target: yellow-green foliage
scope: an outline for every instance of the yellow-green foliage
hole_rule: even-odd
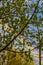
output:
[[[16,57],[14,57],[8,61],[8,65],[34,65],[33,59],[32,61],[25,61],[27,60],[23,58],[23,56],[22,58],[18,52],[16,55]]]

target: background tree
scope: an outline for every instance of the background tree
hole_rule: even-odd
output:
[[[29,34],[27,35],[29,40],[30,39],[31,42],[33,42],[35,44],[36,48],[38,48],[39,51],[39,65],[41,65],[41,52],[42,50],[41,50],[43,46],[43,11],[42,8],[43,8],[43,5],[42,2],[41,3],[39,3],[39,5],[36,11],[37,13],[35,13],[31,21],[30,21],[30,24],[28,25],[29,27],[28,29],[29,32],[28,32]],[[31,37],[29,38],[29,37]]]
[[[28,1],[27,2],[24,0],[21,1],[20,0],[10,0],[10,1],[9,0],[6,0],[5,1],[3,0],[1,2],[2,5],[0,6],[0,25],[1,25],[1,29],[0,29],[1,32],[0,32],[0,44],[1,46],[0,46],[0,49],[2,49],[2,47],[9,43],[9,42],[13,38],[13,36],[15,36],[16,34],[18,34],[28,21],[29,21],[29,23],[28,26],[25,28],[25,30],[22,32],[22,35],[24,35],[25,37],[28,38],[31,43],[33,42],[33,43],[36,43],[36,41],[33,40],[36,39],[38,44],[39,43],[38,47],[40,45],[40,40],[39,40],[40,36],[39,35],[40,33],[42,33],[41,35],[41,44],[43,40],[42,38],[43,38],[42,34],[43,34],[42,32],[40,32],[39,28],[40,28],[40,26],[42,26],[43,24],[42,21],[43,21],[42,14],[43,14],[43,9],[42,8],[43,6],[41,6],[40,7],[38,6],[38,7],[36,7],[37,6],[36,3],[37,3],[37,0],[34,2],[34,0],[31,1]],[[36,11],[32,19],[31,20],[30,22],[29,19],[31,16],[33,14],[35,7],[38,9]],[[38,13],[40,13],[41,10],[41,14],[40,14],[41,16],[40,16],[40,19],[38,18]],[[11,46],[8,46],[12,48],[14,44],[14,43],[12,42]],[[36,31],[36,28],[37,28],[38,32]],[[31,30],[32,27],[33,29]],[[35,27],[34,29],[33,27]],[[41,64],[41,62],[39,64]],[[40,29],[43,30],[43,29]],[[32,32],[35,31],[35,32]],[[30,3],[28,4],[28,3]],[[38,22],[36,23],[36,22]],[[30,25],[32,25],[30,26]],[[38,36],[38,38],[37,37]],[[33,39],[33,38],[35,38]],[[39,56],[39,57],[41,57]],[[41,61],[41,59],[40,60]],[[39,21],[40,21],[40,22]],[[42,27],[41,27],[42,28]],[[35,30],[34,30],[35,29]],[[39,32],[40,32],[40,33]],[[4,41],[4,42],[3,42]],[[40,55],[40,54],[39,54]]]

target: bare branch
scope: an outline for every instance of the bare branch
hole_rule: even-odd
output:
[[[28,21],[19,33],[15,36],[13,38],[7,45],[0,50],[0,52],[1,52],[7,48],[14,40],[15,39],[19,36],[26,27],[31,19],[32,19],[38,7],[39,1],[41,0],[38,0],[38,1],[35,8],[34,12]]]

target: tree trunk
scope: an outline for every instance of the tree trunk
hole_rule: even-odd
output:
[[[40,45],[39,52],[39,65],[41,65],[41,47]]]

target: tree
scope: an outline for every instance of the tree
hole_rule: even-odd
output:
[[[38,13],[35,13],[31,21],[30,20],[31,23],[29,25],[30,29],[29,27],[29,34],[31,34],[27,36],[30,37],[31,41],[32,42],[37,46],[35,47],[39,49],[39,65],[41,65],[41,50],[43,46],[43,15],[42,17],[43,13],[42,9],[43,7],[41,2],[41,6],[40,3],[36,11]],[[40,11],[41,11],[41,12],[40,13]]]
[[[24,14],[25,13],[25,10],[24,9],[26,9],[24,7],[25,6],[25,2],[22,0],[21,2],[20,0],[17,1],[17,0],[15,0],[15,1],[13,0],[12,2],[11,1],[2,1],[2,7],[0,7],[0,12],[1,14],[0,13],[1,25],[2,25],[2,33],[4,31],[5,32],[5,36],[4,36],[4,33],[3,36],[4,38],[6,38],[6,42],[7,42],[7,39],[11,38],[11,36],[14,36],[15,35],[15,33],[18,33],[22,29],[23,25],[25,25],[27,18],[26,14]],[[24,20],[22,18],[24,18]],[[6,3],[6,5],[5,4]],[[21,4],[23,4],[21,5]],[[25,21],[25,23],[24,22]],[[8,37],[9,36],[9,38]],[[8,42],[10,41],[10,40]],[[16,7],[15,6],[16,6]],[[22,24],[23,23],[23,24]],[[3,28],[4,28],[4,29]],[[7,34],[6,34],[7,33]],[[14,34],[14,35],[13,35]]]
[[[28,28],[30,28],[30,26],[29,26],[30,24],[35,26],[33,23],[36,23],[38,21],[38,17],[36,17],[37,16],[37,14],[40,11],[38,10],[39,8],[38,8],[38,4],[40,0],[38,2],[36,6],[36,3],[34,3],[34,1],[30,1],[31,2],[31,4],[28,4],[26,1],[23,0],[21,1],[20,0],[12,0],[12,1],[6,0],[5,1],[3,0],[1,3],[2,3],[2,6],[0,7],[0,19],[1,19],[1,22],[0,23],[1,23],[1,29],[2,31],[1,31],[1,36],[0,36],[1,38],[0,37],[1,41],[0,42],[2,42],[0,43],[1,44],[1,48],[0,49],[2,49],[2,50],[0,50],[0,52],[4,50],[9,46],[9,44],[11,44],[12,41],[14,41],[14,40],[18,35],[21,34],[22,31],[22,35],[23,35],[27,37],[29,36],[30,37],[31,36],[32,40],[34,39],[32,37],[34,37],[33,33]],[[18,34],[17,36],[15,36],[16,35],[16,32]],[[2,49],[3,46],[5,46],[4,48]],[[36,27],[39,27],[36,25]],[[14,38],[12,37],[15,36]],[[34,11],[34,9],[36,10]],[[37,12],[37,10],[39,11]],[[36,13],[35,15],[34,13]],[[24,30],[24,28],[26,29]],[[30,13],[31,12],[31,14]],[[32,14],[32,16],[31,15]],[[29,19],[29,18],[31,18]],[[24,21],[26,21],[24,22]],[[25,24],[27,24],[25,25]],[[29,33],[29,35],[28,34]],[[4,43],[3,42],[4,41]],[[28,2],[29,2],[29,1]],[[37,1],[36,1],[37,2]],[[34,12],[33,12],[34,11]],[[30,16],[31,16],[31,17]],[[39,20],[40,21],[40,20]],[[29,21],[29,22],[28,22]],[[34,21],[35,21],[35,22]],[[28,23],[29,23],[29,24]],[[27,25],[28,24],[28,25]],[[27,26],[27,27],[26,27]],[[26,28],[25,27],[26,27]],[[23,30],[24,30],[24,31]],[[19,34],[18,33],[19,33]],[[12,38],[13,38],[13,39]],[[12,40],[11,39],[12,39]],[[11,41],[10,40],[11,40]],[[39,41],[39,40],[38,40]],[[10,41],[10,42],[9,41]],[[6,44],[7,44],[7,45]],[[6,45],[6,46],[5,45]]]
[[[35,6],[35,9],[31,17],[29,16],[28,15],[26,16],[26,13],[29,13],[27,8],[31,8],[31,9],[29,10],[30,11],[30,10],[33,10],[33,7],[32,8],[31,7],[26,4],[26,2],[25,2],[26,6],[24,4],[23,9],[25,9],[26,8],[26,13],[24,13],[24,11],[20,13],[24,13],[26,18],[23,19],[24,21],[26,21],[27,23],[24,25],[24,27],[22,28],[22,30],[21,30],[21,28],[20,29],[21,31],[18,34],[17,36],[14,37],[3,49],[0,50],[0,52],[3,51],[5,48],[10,45],[11,42],[12,42],[18,35],[21,34],[22,31],[24,30],[25,27],[26,27],[29,22],[27,22],[27,21],[30,21],[32,18],[37,8],[37,7],[40,0],[37,2],[37,6]],[[10,12],[10,10],[12,11],[9,6],[10,6],[10,4],[14,3],[15,4],[16,1],[12,1],[12,2],[11,1],[2,1],[2,7],[0,8],[1,9],[1,12],[2,14],[1,15],[3,15],[4,12],[7,12],[7,14],[4,14],[4,16],[1,16],[1,19],[3,20],[1,21],[2,23],[0,24],[3,25],[5,23],[5,21],[10,20],[8,17],[7,20],[5,20],[6,18],[5,18],[6,16],[5,15],[7,15],[9,17],[9,14],[11,14],[9,13]],[[4,11],[4,8],[2,8],[3,7],[5,6],[5,8],[6,8],[6,6],[8,5],[7,9],[6,9],[7,11]],[[5,28],[7,26],[8,29],[9,29],[8,25],[9,23],[7,22],[7,25],[5,24]],[[18,3],[20,3],[20,1],[17,1],[18,3],[17,4],[18,4],[17,6],[19,5]],[[7,4],[5,5],[5,2],[7,2]],[[13,21],[13,19],[10,17],[12,20],[11,21]],[[21,17],[20,18],[19,20],[21,19],[22,20]],[[14,12],[13,12],[13,15],[14,15]],[[10,26],[10,29],[12,26]],[[10,4],[8,3],[11,2]],[[34,5],[36,5],[35,3]],[[11,17],[12,15],[10,15]],[[18,17],[16,17],[18,19]],[[29,17],[31,18],[29,19]],[[26,20],[24,20],[24,19],[26,19]],[[2,21],[4,21],[3,23]],[[22,0],[21,3],[22,3]],[[32,1],[34,3],[34,2]],[[29,6],[27,7],[27,6]],[[3,18],[3,17],[5,17]],[[18,22],[16,24],[18,23]],[[15,25],[15,23],[14,24]],[[16,26],[16,27],[18,27]],[[1,9],[2,8],[2,9]],[[20,10],[21,11],[21,10]],[[17,13],[17,12],[16,12]],[[28,20],[29,19],[29,20]],[[20,21],[21,22],[21,21]],[[15,26],[14,26],[15,27]],[[14,28],[13,29],[14,29]],[[10,30],[11,30],[11,29]]]

